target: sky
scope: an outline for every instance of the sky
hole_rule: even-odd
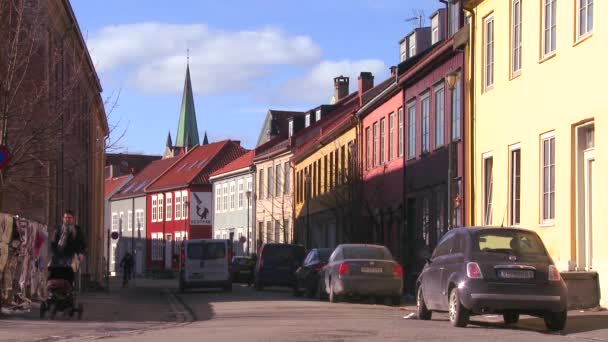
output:
[[[399,63],[399,41],[418,25],[418,20],[406,21],[422,13],[425,26],[430,24],[430,14],[444,5],[437,0],[309,0],[305,1],[277,0],[108,0],[102,1],[72,0],[72,5],[101,81],[109,123],[113,127],[111,141],[125,134],[116,144],[123,152],[162,155],[168,131],[175,138],[184,83],[188,51],[200,140],[206,131],[211,142],[226,139],[240,140],[246,148],[254,148],[268,109],[304,111],[329,102],[333,94],[333,78],[340,75],[350,76],[350,92],[357,90],[357,76],[363,71],[373,72],[376,85],[388,77],[389,67]]]

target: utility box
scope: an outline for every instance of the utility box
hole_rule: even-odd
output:
[[[568,288],[568,309],[571,310],[590,309],[599,306],[601,296],[599,282],[599,276],[597,272],[580,272],[564,272],[560,274],[565,281]]]

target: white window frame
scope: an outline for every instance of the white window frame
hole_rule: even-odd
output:
[[[373,148],[372,146],[373,154],[373,167],[375,167],[379,165],[379,156],[378,151],[379,145],[378,147],[379,139],[379,123],[377,120],[373,125]]]
[[[290,137],[293,135],[294,128],[294,124],[293,120],[290,120],[288,123],[289,138]]]
[[[248,200],[250,209],[252,207],[252,203],[255,195],[253,191],[253,181],[252,177],[248,177],[247,182],[247,187],[250,192],[251,195],[249,201]]]
[[[155,195],[151,197],[152,199],[151,210],[152,208],[151,222],[157,222],[157,207],[158,199],[156,195]]]
[[[384,165],[386,161],[386,118],[384,117],[380,119],[380,135],[379,140],[380,144],[379,148],[380,158],[380,165]]]
[[[576,0],[576,22],[577,42],[593,34],[593,22],[594,18],[593,15],[594,5],[593,0]],[[584,15],[585,21],[585,25],[584,32],[581,31],[582,19]],[[581,8],[581,1],[585,1],[585,5]],[[591,25],[589,25],[589,18],[591,19]],[[589,11],[591,15],[590,18],[589,16]]]
[[[238,183],[238,189],[237,187],[238,193],[238,209],[241,210],[244,208],[245,195],[244,186],[244,181],[243,179],[239,179],[237,185]]]
[[[371,131],[372,129],[369,125],[365,130],[365,140],[366,166],[366,170],[369,170],[371,165],[373,164],[373,156],[371,153],[371,146],[372,142]]]
[[[485,152],[482,157],[483,183],[482,193],[483,199],[483,217],[482,221],[484,225],[492,225],[493,215],[493,175],[494,175],[493,171],[494,167],[493,158],[493,152]],[[487,176],[488,178],[486,163],[488,159],[492,159],[492,168],[490,176],[490,189],[487,188]],[[490,195],[488,197],[488,191]]]
[[[540,224],[546,226],[550,226],[554,224],[555,218],[555,196],[556,190],[555,173],[556,173],[555,148],[556,138],[555,131],[551,131],[540,136],[540,172]],[[544,165],[544,157],[545,151],[544,142],[553,140],[553,165],[550,160],[548,165]],[[545,206],[547,205],[545,202],[545,195],[549,195],[549,201],[551,201],[551,195],[553,195],[553,216],[551,216],[551,208],[549,208],[549,214],[547,218],[545,218]],[[553,181],[553,189],[545,193],[544,171],[549,171],[549,182]],[[553,173],[553,177],[551,180],[551,171]]]
[[[166,221],[170,221],[172,220],[173,208],[173,204],[172,197],[173,199],[172,193],[166,193],[165,196],[166,202],[165,213],[165,217]]]
[[[181,192],[182,198],[182,219],[186,219],[188,218],[189,206],[188,195],[188,191],[183,191]]]
[[[394,143],[395,135],[395,113],[393,112],[389,114],[389,129],[388,140],[389,138],[388,149],[389,154],[388,156],[388,160],[391,161],[395,159],[395,153],[394,149],[395,141]]]
[[[160,194],[156,196],[158,196],[157,209],[158,213],[157,216],[157,222],[163,222],[164,218],[164,195],[162,194]]]
[[[136,209],[135,212],[135,222],[136,226],[139,231],[143,231],[145,226],[145,219],[144,210],[142,209]],[[138,222],[142,223],[139,225],[137,225]]]
[[[409,36],[407,40],[408,40],[408,58],[411,58],[416,55],[416,34],[414,33]]]
[[[118,213],[114,212],[112,214],[112,223],[111,221],[112,226],[111,227],[112,231],[118,231],[118,223],[119,225],[118,217]]]
[[[542,6],[542,10],[541,43],[542,41],[541,49],[543,58],[548,58],[555,54],[557,49],[557,39],[556,35],[557,31],[557,27],[556,23],[557,17],[557,0],[543,0]],[[555,18],[552,17],[552,12],[556,12]],[[548,7],[551,8],[551,13],[547,12]],[[549,45],[547,48],[547,40],[549,40]],[[553,41],[555,41],[555,45],[552,45]]]
[[[451,108],[452,115],[451,119],[453,123],[452,126],[452,141],[457,141],[461,139],[462,113],[462,81],[461,79],[462,73],[458,72],[456,83],[452,93],[451,102],[452,110]]]
[[[522,5],[523,0],[512,0],[511,7],[511,68],[511,76],[514,77],[520,74],[522,69],[522,63],[523,59],[522,52],[522,16],[523,12]]]
[[[445,87],[442,82],[441,84],[436,86],[433,90],[434,94],[434,101],[435,123],[435,149],[445,145],[445,108]],[[438,105],[441,104],[441,106]]]
[[[223,212],[227,212],[229,209],[229,204],[228,189],[228,185],[229,184],[225,183],[222,185],[223,197],[223,201],[222,199],[223,205]]]
[[[236,208],[236,185],[234,181],[232,181],[229,186],[230,186],[230,211],[234,211]]]
[[[321,120],[321,109],[317,109],[315,115],[315,121],[317,122]]]
[[[133,214],[132,210],[128,210],[127,213],[127,231],[133,231]]]
[[[483,39],[484,57],[484,88],[486,92],[492,89],[494,84],[494,55],[495,51],[494,48],[494,14],[492,13],[484,18],[483,34],[484,40]]]
[[[431,43],[432,45],[438,42],[439,42],[440,38],[439,25],[439,13],[436,13],[431,19]]]
[[[221,212],[222,210],[222,185],[221,183],[217,183],[215,186],[215,199],[216,203],[215,204],[216,212]]]
[[[412,99],[407,105],[408,118],[407,122],[408,132],[408,152],[407,156],[408,160],[416,158],[416,101]]]
[[[402,106],[398,111],[398,128],[397,132],[398,138],[398,156],[399,158],[403,157],[404,153],[404,109]]]
[[[430,93],[426,91],[421,97],[421,143],[422,153],[427,153],[431,151],[430,128],[430,114],[431,110]],[[426,113],[425,110],[425,103],[426,105]]]
[[[283,189],[283,194],[287,196],[290,192],[291,181],[290,177],[291,169],[288,161],[285,161],[283,167],[283,176],[284,180]]]
[[[182,207],[181,196],[181,192],[176,192],[174,195],[175,200],[174,203],[175,210],[174,215],[174,220],[180,220],[182,219],[181,214]]]
[[[519,226],[521,223],[521,180],[522,170],[521,165],[522,161],[521,148],[521,144],[517,143],[509,146],[509,222],[511,226]],[[519,178],[518,182],[519,188],[519,208],[518,206],[519,214],[519,220],[517,223],[515,220],[515,213],[514,209],[517,201],[515,192],[516,190],[515,188],[516,176],[514,172],[516,167],[515,162],[513,155],[515,151],[519,152]]]
[[[122,233],[124,230],[124,212],[121,211],[119,214],[118,229],[118,231]]]
[[[310,115],[309,113],[305,115],[305,128],[309,127],[311,123],[310,122]]]

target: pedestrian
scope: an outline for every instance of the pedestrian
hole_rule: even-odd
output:
[[[75,218],[72,210],[67,209],[64,212],[62,224],[56,227],[54,235],[51,244],[52,257],[49,269],[49,279],[66,279],[73,285],[74,279],[74,273],[78,271],[79,266],[83,259],[86,246],[84,236],[80,227],[75,224]]]
[[[127,286],[131,277],[132,270],[133,268],[134,260],[132,256],[129,252],[126,252],[126,253],[121,260],[120,265],[123,271],[123,282],[122,286],[123,288]]]

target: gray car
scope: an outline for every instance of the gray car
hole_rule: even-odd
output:
[[[323,299],[328,298],[331,303],[337,302],[348,296],[370,296],[382,298],[390,298],[394,306],[400,304],[403,291],[403,271],[401,265],[394,261],[390,252],[385,246],[364,244],[342,244],[337,247],[332,254],[327,265],[321,270],[318,295]]]
[[[451,322],[454,326],[463,327],[467,325],[471,315],[491,313],[502,314],[506,325],[518,322],[520,313],[544,318],[547,327],[552,330],[560,330],[565,327],[567,316],[567,288],[539,236],[532,230],[510,228],[473,227],[452,229],[441,239],[417,281],[417,305],[419,319],[430,320],[433,311],[447,311]]]

